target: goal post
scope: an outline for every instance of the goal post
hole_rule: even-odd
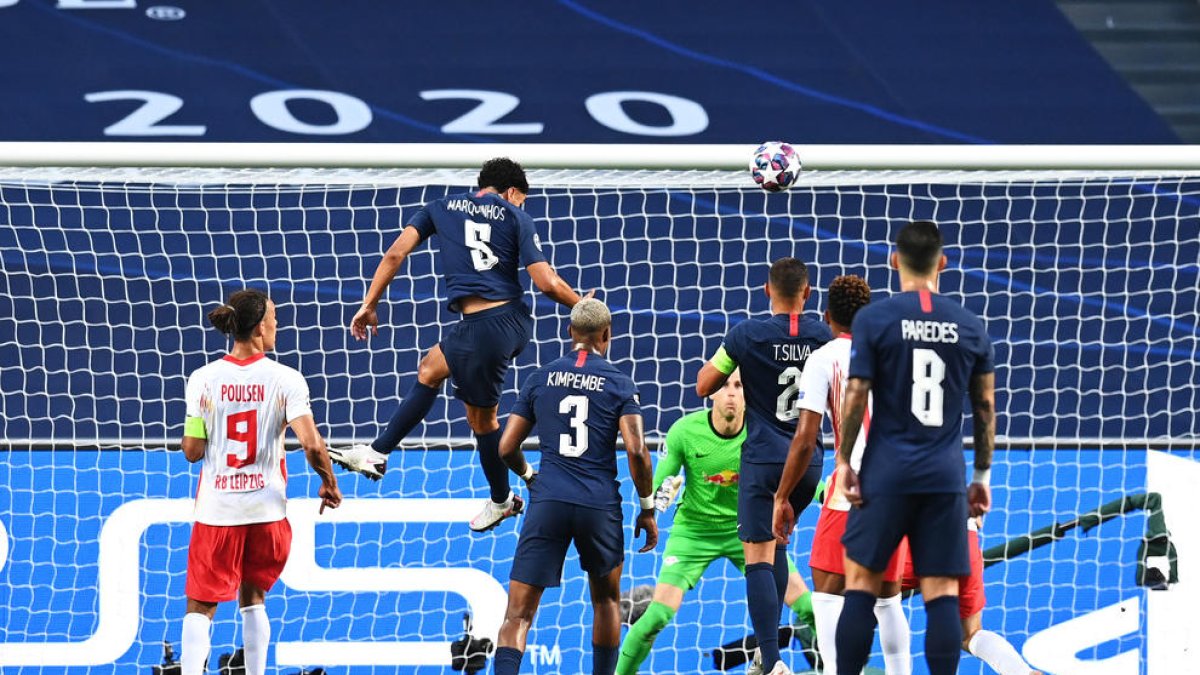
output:
[[[0,665],[17,673],[130,672],[161,662],[163,640],[178,645],[188,529],[185,516],[196,474],[174,448],[181,434],[185,375],[225,350],[225,339],[205,327],[203,314],[243,285],[267,290],[281,309],[277,358],[306,375],[320,428],[334,442],[371,439],[415,377],[417,361],[451,321],[435,262],[436,241],[413,253],[381,302],[381,334],[366,344],[353,342],[346,327],[384,250],[422,203],[471,188],[483,159],[507,154],[530,168],[529,211],[552,263],[574,287],[596,290],[615,312],[611,359],[638,383],[650,437],[661,438],[674,420],[704,404],[692,391],[695,374],[735,322],[770,311],[761,291],[771,259],[793,254],[811,265],[815,293],[807,310],[824,311],[824,290],[839,273],[862,275],[881,298],[897,285],[887,259],[898,224],[928,218],[942,225],[950,261],[940,287],[983,318],[996,346],[999,431],[994,508],[982,533],[985,548],[1030,536],[1130,495],[1156,493],[1173,548],[1164,549],[1143,511],[1131,510],[987,568],[985,626],[1005,634],[1046,672],[1071,672],[1078,660],[1142,658],[1156,669],[1182,664],[1154,628],[1185,624],[1200,569],[1200,533],[1184,516],[1200,508],[1187,485],[1199,465],[1200,262],[1200,150],[1185,146],[798,146],[806,170],[792,190],[769,195],[752,184],[746,167],[754,145],[29,144],[0,142],[0,581],[11,597],[0,617]],[[350,507],[323,520],[297,510],[296,564],[267,601],[278,630],[273,664],[348,668],[351,673],[443,672],[469,611],[479,636],[494,632],[518,527],[477,538],[459,521],[487,493],[473,453],[471,447],[463,407],[445,392],[379,485],[342,474]],[[732,566],[719,561],[687,599],[646,664],[654,672],[709,672],[711,651],[747,632],[743,582]],[[589,661],[590,620],[585,583],[571,559],[560,591],[548,593],[530,636],[535,672],[583,671]],[[536,334],[506,382],[502,418],[526,374],[563,351],[563,311],[530,291]],[[291,509],[309,508],[317,483],[297,452],[289,457]],[[630,553],[624,587],[654,583],[659,558]],[[240,644],[232,615],[217,615],[213,657]],[[815,508],[802,518],[793,556],[805,576]],[[1149,591],[1141,568],[1168,565],[1181,582]],[[918,601],[907,601],[920,649],[924,618]],[[137,604],[114,603],[113,595],[133,588]],[[1138,551],[1178,550],[1171,562]],[[1065,657],[1045,645],[1078,645]],[[966,658],[961,673],[984,672]]]

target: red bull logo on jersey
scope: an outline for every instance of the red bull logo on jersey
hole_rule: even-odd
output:
[[[714,474],[704,477],[705,482],[716,485],[729,487],[736,486],[739,480],[739,472],[731,470],[724,470]]]

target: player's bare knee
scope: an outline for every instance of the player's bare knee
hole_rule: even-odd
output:
[[[497,411],[497,406],[488,407],[486,408],[468,405],[467,408],[467,420],[470,427],[475,434],[488,434],[499,430],[500,426],[498,422]]]
[[[432,350],[421,359],[418,365],[417,378],[421,384],[431,387],[438,387],[448,379],[450,374],[448,365],[443,354],[438,350]]]

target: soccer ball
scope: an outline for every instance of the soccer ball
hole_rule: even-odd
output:
[[[797,181],[801,168],[801,162],[798,155],[792,146],[784,142],[771,141],[764,143],[756,149],[750,161],[749,166],[753,180],[764,190],[775,192],[790,188]]]

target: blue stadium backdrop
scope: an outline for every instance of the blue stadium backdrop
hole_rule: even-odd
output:
[[[920,216],[945,222],[951,263],[942,285],[985,318],[998,350],[1001,433],[1016,437],[1196,438],[1197,277],[1200,242],[1196,180],[1153,184],[1122,181],[1080,185],[883,185],[841,190],[819,186],[773,197],[754,190],[535,191],[528,202],[555,265],[581,288],[601,288],[617,319],[612,358],[640,383],[651,435],[659,435],[685,410],[700,406],[688,383],[731,324],[768,308],[760,289],[769,259],[793,254],[812,262],[818,290],[843,271],[863,274],[877,290],[892,287],[886,264],[890,222]],[[353,343],[343,328],[374,266],[406,214],[441,188],[179,190],[0,184],[0,439],[176,438],[182,433],[184,377],[226,346],[202,321],[202,313],[243,282],[268,288],[280,307],[279,358],[309,376],[318,420],[329,437],[368,437],[411,379],[418,353],[434,342],[446,315],[428,251],[416,255],[384,305],[385,331],[372,347]],[[11,673],[148,673],[166,641],[178,645],[194,468],[178,452],[85,448],[51,450],[36,446],[0,452],[0,663],[95,663],[67,669],[16,667]],[[316,519],[315,481],[299,455],[289,457],[291,512],[297,535],[291,566],[267,605],[276,622],[274,660],[353,673],[397,671],[346,663],[410,663],[402,672],[443,672],[468,610],[482,633],[495,628],[517,532],[511,524],[485,537],[470,535],[464,521],[486,493],[472,453],[432,448],[400,452],[381,485],[343,475],[346,508]],[[1191,451],[1161,451],[1134,444],[1119,448],[1020,448],[997,453],[996,511],[987,521],[982,542],[989,548],[1147,490],[1162,494],[1178,565],[1150,561],[1179,575],[1169,591],[1150,591],[1138,583],[1139,555],[1153,524],[1142,509],[1062,533],[1059,540],[988,568],[985,624],[1007,635],[1047,672],[1077,672],[1085,661],[1107,673],[1142,673],[1191,614],[1184,594],[1200,572],[1200,528],[1187,516],[1200,510],[1200,465]],[[730,567],[699,587],[664,634],[648,666],[654,672],[709,672],[709,650],[746,632],[742,584]],[[531,635],[530,672],[583,672],[589,664],[586,589],[571,560],[563,589],[550,592]],[[535,346],[522,355],[501,407],[506,411],[523,373],[562,349],[562,312],[530,296],[538,319]],[[442,398],[423,432],[426,437],[466,437],[460,408]],[[227,606],[217,614],[214,655],[237,645],[235,611]],[[630,555],[625,585],[653,583],[656,555]],[[924,620],[918,601],[909,601],[918,641]],[[980,662],[967,658],[962,673],[982,673]],[[793,552],[805,570],[804,535]],[[810,533],[816,513],[807,512],[800,526]],[[623,466],[624,494],[633,493]]]

